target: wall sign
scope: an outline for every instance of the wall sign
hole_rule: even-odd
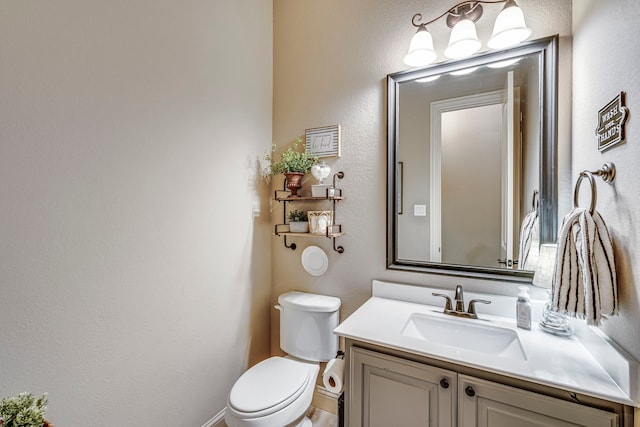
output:
[[[601,109],[598,111],[598,126],[596,129],[596,134],[598,141],[598,150],[603,151],[612,147],[625,141],[624,130],[625,123],[628,116],[628,110],[624,103],[625,92],[622,92]]]
[[[329,126],[309,129],[305,130],[306,150],[318,157],[330,157],[335,156],[340,157],[341,153],[340,148],[340,125]]]

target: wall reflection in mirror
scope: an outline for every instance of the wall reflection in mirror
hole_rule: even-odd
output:
[[[388,263],[390,268],[429,271],[461,275],[483,275],[520,280],[530,280],[536,267],[539,244],[555,241],[556,227],[555,130],[556,80],[555,60],[557,37],[532,42],[512,50],[481,55],[462,61],[444,63],[423,69],[388,75],[389,100]]]

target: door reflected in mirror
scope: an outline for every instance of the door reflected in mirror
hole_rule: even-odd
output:
[[[539,243],[555,240],[556,224],[555,166],[555,66],[556,38],[549,38],[504,52],[485,54],[474,58],[388,76],[389,100],[389,129],[388,266],[392,268],[474,275],[509,276],[529,280],[532,276]],[[402,179],[396,179],[398,163],[402,164]],[[536,221],[526,227],[525,218]]]

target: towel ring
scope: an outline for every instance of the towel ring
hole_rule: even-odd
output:
[[[591,188],[591,201],[589,211],[593,216],[597,200],[597,192],[596,185],[594,180],[593,175],[590,171],[586,171],[581,172],[576,183],[574,191],[574,208],[578,208],[578,199],[580,187],[583,178],[587,177]]]
[[[576,183],[574,191],[574,208],[578,208],[578,200],[580,184],[583,178],[587,177],[589,181],[591,189],[591,201],[589,211],[593,216],[597,200],[597,189],[593,175],[599,176],[607,183],[611,184],[615,180],[616,172],[615,165],[611,162],[607,162],[602,167],[596,171],[591,171],[585,170],[581,172]]]

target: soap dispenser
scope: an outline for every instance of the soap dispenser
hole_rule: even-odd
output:
[[[517,299],[516,306],[517,327],[528,330],[531,330],[531,310],[530,297],[528,293],[528,287],[524,286],[519,286],[520,292]]]

